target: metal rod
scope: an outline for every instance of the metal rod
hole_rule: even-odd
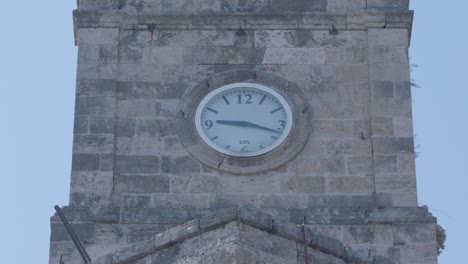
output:
[[[83,245],[76,235],[74,231],[68,222],[64,215],[59,206],[55,205],[54,207],[61,220],[68,232],[70,236],[82,258],[85,263],[87,264],[92,261],[91,260]]]

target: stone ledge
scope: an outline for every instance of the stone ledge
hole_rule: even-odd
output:
[[[412,25],[413,11],[387,11],[383,12],[373,11],[369,11],[358,13],[325,13],[321,12],[311,13],[293,13],[279,14],[275,13],[261,14],[166,14],[141,13],[134,14],[118,11],[81,11],[75,10],[73,13],[74,16],[75,28],[90,27],[115,27],[127,29],[153,30],[164,29],[237,29],[241,27],[245,29],[301,29],[305,28],[310,29],[332,29],[333,26],[336,30],[354,29],[379,28],[407,28]],[[362,17],[358,24],[356,24],[356,17]]]
[[[344,245],[338,240],[320,235],[313,234],[309,229],[305,229],[305,234],[301,232],[301,227],[290,223],[275,223],[273,218],[269,215],[254,209],[246,208],[231,208],[220,210],[215,214],[192,220],[162,233],[156,235],[154,238],[127,246],[91,262],[93,264],[120,264],[129,263],[149,255],[159,250],[171,247],[173,245],[206,232],[225,226],[229,223],[234,222],[238,222],[255,228],[276,236],[299,243],[304,243],[306,240],[308,246],[321,252],[346,261],[348,263],[376,264],[393,263],[386,258],[378,256],[376,257],[368,257]],[[304,241],[304,234],[306,237]]]

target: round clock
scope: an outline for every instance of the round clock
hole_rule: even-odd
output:
[[[206,144],[215,150],[224,154],[236,157],[252,157],[262,155],[278,147],[288,136],[292,127],[292,115],[291,108],[285,99],[277,92],[271,88],[264,85],[254,83],[241,82],[226,85],[212,91],[202,99],[196,110],[195,117],[195,123],[196,129],[199,135]]]

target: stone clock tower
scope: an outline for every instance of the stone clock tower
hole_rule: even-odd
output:
[[[413,14],[408,8],[408,0],[80,0],[74,13],[75,39],[79,47],[70,203],[63,210],[94,263],[296,263],[382,263],[437,264],[437,248],[435,234],[436,219],[417,203],[408,54]],[[50,264],[84,263],[70,239],[58,217],[51,218]]]

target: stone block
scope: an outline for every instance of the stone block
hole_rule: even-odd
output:
[[[348,226],[344,228],[343,238],[343,242],[348,245],[361,244],[367,243],[372,244],[393,244],[393,234],[391,229],[385,226],[373,225],[367,225],[365,226]]]
[[[98,62],[109,63],[117,63],[119,58],[118,56],[119,48],[120,46],[116,44],[111,44],[113,45],[99,45],[97,51],[97,60]]]
[[[149,207],[151,204],[151,196],[146,194],[125,194],[121,195],[121,206],[126,207]]]
[[[199,221],[200,220],[196,219],[183,224],[156,235],[154,239],[155,244],[154,245],[156,249],[161,249],[165,247],[170,244],[175,244],[183,241],[189,237],[194,236],[200,232],[199,225]]]
[[[378,80],[385,81],[410,81],[409,70],[409,64],[405,63],[374,63],[370,69],[370,77],[372,81]]]
[[[80,44],[78,50],[78,63],[98,62],[99,52],[99,47],[102,45],[86,44]]]
[[[338,65],[338,73],[339,79],[336,80],[338,81],[349,82],[362,82],[360,83],[367,82],[369,79],[369,66],[365,64],[345,64],[341,65]]]
[[[401,101],[397,99],[375,99],[372,103],[372,107],[373,111],[371,113],[373,117],[382,117],[403,118],[412,118],[412,106],[411,101]]]
[[[415,166],[415,155],[413,154],[407,154],[405,155],[398,155],[398,171],[403,174],[415,174],[416,171]]]
[[[272,194],[262,194],[264,195],[259,195],[258,200],[258,205],[260,208],[277,209],[301,209],[306,208],[307,201],[307,197],[303,195],[292,195],[284,194],[280,195]]]
[[[135,135],[136,129],[136,119],[128,118],[118,118],[116,119],[115,120],[115,136],[118,137],[132,137]]]
[[[396,99],[402,102],[411,101],[411,82],[409,81],[399,81],[395,82],[395,95]]]
[[[229,175],[220,175],[219,180],[221,188],[223,194],[242,194],[265,193],[271,193],[278,192],[279,189],[278,184],[279,179],[273,175],[269,174],[247,175],[238,175],[234,176],[227,174]]]
[[[142,99],[147,98],[170,99],[178,99],[182,97],[187,88],[193,86],[193,84],[187,83],[177,83],[155,82],[119,82],[117,88],[117,97],[120,99]]]
[[[313,114],[314,118],[319,119],[362,119],[367,117],[368,99],[367,97],[366,102],[361,102],[362,98],[358,98],[363,94],[368,92],[361,91],[368,88],[361,88],[361,86],[366,87],[368,86],[364,84],[352,83],[325,82],[327,83],[314,83],[305,89],[306,94],[310,97],[309,101],[312,106]]]
[[[341,177],[330,177],[330,193],[337,194],[359,194],[363,195],[366,194],[370,194],[374,192],[374,182],[373,177],[347,176]]]
[[[119,5],[119,1],[113,0],[103,0],[99,1],[87,0],[80,0],[78,3],[78,8],[81,10],[97,10],[95,9],[110,10],[117,9]]]
[[[154,64],[182,64],[184,61],[184,55],[185,49],[178,47],[155,47],[149,46],[151,47],[145,47],[143,51],[143,63]]]
[[[179,259],[179,255],[178,255],[181,249],[179,245],[174,245],[174,246],[157,251],[152,255],[145,258],[146,263],[176,263]]]
[[[158,138],[168,136],[174,136],[176,132],[176,128],[174,122],[170,119],[139,119],[136,123],[136,135],[139,137],[147,137]]]
[[[298,193],[317,194],[324,193],[325,189],[325,179],[322,177],[300,176],[291,176],[293,177],[285,178],[281,183],[281,193]]]
[[[255,194],[226,194],[218,195],[214,194],[216,195],[210,195],[209,208],[226,208],[244,206],[255,206],[257,203],[257,195]]]
[[[349,140],[327,140],[323,142],[323,156],[336,155],[336,156],[343,155],[357,155],[362,156],[371,155],[371,144],[370,140],[354,139]]]
[[[323,64],[326,62],[326,53],[325,49],[321,48],[267,48],[263,59],[262,64],[296,64],[300,65]]]
[[[271,13],[271,6],[270,1],[264,0],[252,0],[248,1],[221,1],[221,8],[223,12],[230,13],[236,13],[240,12],[247,13],[262,13],[270,11]]]
[[[374,99],[383,98],[394,98],[395,96],[394,88],[393,86],[393,82],[389,81],[373,81],[371,84],[372,94]]]
[[[408,31],[407,29],[369,29],[368,31],[369,45],[374,46],[400,46],[407,47],[409,46]]]
[[[378,173],[396,173],[398,170],[398,163],[397,156],[391,155],[375,155],[374,158],[374,164],[375,172]]]
[[[73,133],[76,134],[85,134],[89,133],[89,117],[87,116],[75,116],[74,120],[74,124]]]
[[[121,213],[121,224],[161,224],[174,225],[186,223],[188,221],[205,216],[212,211],[207,209],[187,208],[175,208],[141,207],[130,207],[126,208],[122,208]]]
[[[395,9],[408,10],[409,6],[409,0],[368,0],[367,3],[367,8],[370,9]]]
[[[163,150],[164,146],[162,141],[157,138],[152,138],[130,137],[117,137],[116,140],[116,149],[115,151],[117,155],[144,156],[158,156],[163,154]]]
[[[114,132],[114,117],[100,116],[95,116],[90,118],[90,133],[93,134],[113,134]]]
[[[418,263],[437,264],[437,247],[435,243],[425,243],[423,244],[407,245],[401,248],[400,249],[400,258],[403,260],[408,261],[408,263]],[[434,241],[434,239],[431,240]]]
[[[271,4],[274,11],[285,12],[292,12],[296,11],[303,12],[309,12],[326,11],[327,5],[327,1],[325,0],[297,0],[293,1],[283,0],[273,0]]]
[[[413,137],[413,120],[410,118],[394,118],[393,120],[394,134],[395,136],[400,137]]]
[[[395,243],[403,244],[410,243],[426,243],[429,241],[434,241],[435,237],[436,228],[434,223],[396,223],[392,225],[392,231]]]
[[[115,115],[115,98],[109,97],[76,97],[75,110],[75,115]]]
[[[116,90],[116,86],[117,82],[112,79],[85,79],[79,78],[77,81],[76,90],[77,96],[84,97],[111,97],[115,96]]]
[[[272,235],[247,225],[239,225],[240,233],[240,238],[243,243],[249,247],[255,249],[256,251],[267,252],[273,255],[286,259],[296,259],[296,245],[295,241],[291,241],[281,237]]]
[[[117,100],[117,114],[119,118],[124,117],[149,118],[153,118],[159,115],[161,110],[161,106],[159,102],[157,102],[153,99],[129,99],[127,100]]]
[[[377,174],[375,177],[375,186],[377,191],[384,192],[390,192],[407,191],[411,190],[412,191],[416,189],[416,180],[415,175],[406,175],[384,174]]]
[[[409,190],[405,191],[399,191],[393,194],[392,197],[392,206],[397,207],[414,207],[418,206],[417,192],[416,189]]]
[[[236,220],[238,220],[238,208],[228,208],[226,209],[218,210],[212,214],[210,214],[207,216],[199,219],[199,224],[201,233],[202,232],[207,231],[220,226],[220,225],[224,225]]]
[[[298,31],[294,30],[255,30],[254,33],[254,43],[255,47],[268,48],[291,48],[299,46],[298,35],[311,35],[312,32],[309,30]]]
[[[337,156],[333,156],[331,157],[306,157],[308,158],[301,157],[297,157],[291,162],[291,166],[292,172],[303,175],[321,175],[345,175],[345,161],[343,157]]]
[[[164,152],[167,153],[171,153],[174,155],[181,156],[185,156],[188,154],[186,149],[185,148],[176,136],[172,137],[169,136],[164,138]]]
[[[311,132],[311,138],[329,139],[333,139],[340,138],[338,139],[349,138],[353,138],[353,122],[349,120],[313,120],[314,126]]]
[[[383,63],[387,62],[392,63],[408,63],[409,61],[408,50],[407,46],[374,46],[369,49],[369,63]]]
[[[154,206],[158,208],[175,208],[179,209],[184,208],[182,209],[191,208],[208,208],[209,200],[209,196],[205,194],[185,194],[179,193],[177,194],[158,194],[153,197]]]
[[[174,193],[210,193],[218,191],[220,187],[219,179],[215,176],[175,176],[171,178],[171,191]]]
[[[191,30],[160,30],[156,32],[155,41],[157,46],[185,47],[213,47],[234,46],[236,38],[235,30],[199,30],[193,29]]]
[[[169,177],[165,175],[147,175],[143,176],[137,175],[117,175],[115,180],[114,187],[116,192],[121,193],[169,193],[170,191]]]
[[[384,13],[360,13],[354,14],[351,13],[347,14],[347,22],[348,30],[364,30],[368,28],[382,28],[384,27],[386,22],[385,20],[386,18]]]
[[[117,78],[118,69],[119,69],[117,63],[112,63],[102,62],[98,62],[92,63],[89,62],[85,64],[81,63],[77,64],[77,77],[81,79],[113,79]]]
[[[147,240],[136,243],[123,247],[116,251],[112,253],[113,257],[112,259],[113,263],[122,263],[131,261],[131,263],[135,263],[135,261],[146,255],[150,254],[155,251],[155,240],[156,239],[152,238]]]
[[[374,153],[377,154],[389,154],[387,155],[396,154],[414,154],[414,143],[412,137],[373,137]]]
[[[187,156],[177,157],[173,157],[163,156],[162,158],[161,165],[162,171],[165,173],[182,174],[195,173],[199,173],[201,169],[200,164],[195,160],[191,157]]]
[[[326,249],[326,252],[332,252],[337,255],[341,256],[345,255],[345,248],[344,246],[339,240],[321,235],[317,234],[313,234],[315,235],[312,235],[309,241],[308,246],[312,247],[313,248]]]
[[[371,126],[369,121],[367,120],[358,120],[353,122],[353,135],[354,139],[359,139],[365,141],[370,139],[371,135]]]
[[[326,63],[333,64],[357,64],[368,63],[369,59],[369,53],[367,48],[363,48],[359,47],[358,48],[352,47],[348,47],[344,48],[326,48]]]
[[[321,195],[319,196],[313,195],[309,197],[308,208],[321,208],[331,206],[333,206],[333,208],[337,208],[345,210],[350,209],[354,210],[358,209],[361,210],[369,209],[374,207],[374,199],[373,195]],[[337,237],[332,234],[326,234],[330,236]]]
[[[78,38],[79,44],[117,44],[119,37],[119,28],[104,28],[79,28],[78,33]]]
[[[372,157],[370,156],[356,156],[354,157],[348,157],[347,160],[347,171],[349,175],[356,175],[360,176],[369,175],[372,173]]]
[[[366,8],[366,0],[328,0],[327,11],[332,12],[350,12],[362,10]]]
[[[73,229],[82,242],[87,244],[89,243],[93,243],[95,239],[95,225],[92,223],[76,223],[70,222],[70,224]],[[64,225],[60,222],[52,222],[51,225],[51,242],[68,241],[72,241],[70,236]]]
[[[239,47],[192,47],[194,48],[187,49],[184,53],[184,63],[188,65],[195,64],[261,64],[264,59],[265,49],[263,48]]]
[[[104,198],[109,199],[108,195],[112,194],[113,182],[113,177],[112,172],[86,171],[72,171],[71,184],[71,192],[78,193],[87,196],[90,194],[101,196],[100,198]],[[108,200],[104,202],[109,202]]]
[[[262,212],[255,209],[244,207],[238,209],[238,214],[239,220],[243,223],[260,230],[268,232],[272,232],[273,230],[273,223],[274,221],[271,215]]]
[[[372,121],[372,134],[375,136],[392,136],[394,133],[393,120],[392,118],[382,117],[373,117],[371,123]]]
[[[104,172],[113,172],[114,166],[114,153],[104,153],[99,156],[101,156],[100,165],[100,170]]]
[[[114,137],[111,135],[74,135],[73,140],[73,152],[76,153],[112,153],[114,149]]]
[[[72,161],[72,171],[98,171],[100,168],[100,155],[98,154],[73,154]]]
[[[115,172],[119,174],[155,174],[159,173],[160,169],[160,162],[158,156],[137,156],[121,155],[117,155],[115,162]]]

